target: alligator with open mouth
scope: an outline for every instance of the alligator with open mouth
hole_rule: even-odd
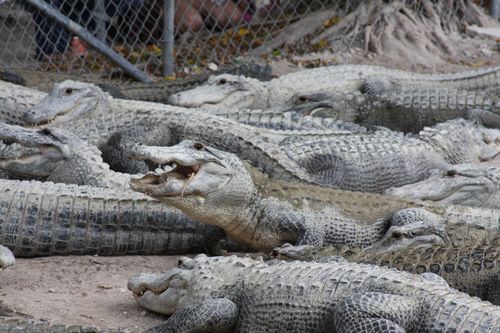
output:
[[[368,200],[363,200],[363,194],[358,196],[358,201],[351,202],[351,207],[365,212],[364,219],[359,215],[354,218],[348,213],[349,208],[338,205],[323,206],[320,210],[295,207],[288,201],[273,197],[264,196],[259,191],[245,165],[236,155],[218,150],[200,143],[187,140],[175,146],[169,147],[152,147],[137,145],[132,148],[132,158],[144,160],[160,167],[141,178],[132,179],[130,185],[132,189],[148,195],[181,210],[190,217],[198,221],[218,226],[225,230],[228,236],[257,250],[266,252],[285,243],[292,243],[296,245],[310,245],[343,244],[367,247],[389,249],[418,242],[458,243],[462,241],[457,238],[450,240],[446,228],[456,223],[467,223],[493,231],[490,236],[496,235],[500,227],[498,218],[500,211],[453,206],[434,207],[430,204],[397,200],[384,206],[384,196],[375,196]],[[406,241],[391,243],[391,239],[402,234],[412,235]],[[374,217],[370,205],[383,207]],[[339,191],[336,196],[341,196],[343,192]],[[335,198],[335,192],[329,193]],[[351,198],[357,196],[352,192]],[[364,221],[372,223],[360,223]]]

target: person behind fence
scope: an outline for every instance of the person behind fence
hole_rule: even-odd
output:
[[[224,28],[237,25],[244,19],[248,20],[248,12],[250,8],[250,4],[245,0],[240,0],[236,2],[229,0],[175,0],[175,31],[182,32],[190,31],[194,32],[198,31],[204,26],[205,22],[214,23],[220,28]]]
[[[216,25],[221,28],[229,27],[252,18],[249,14],[251,6],[246,0],[238,0],[237,3],[230,0],[175,0],[175,32],[183,33],[189,31],[194,32],[198,31],[206,24]],[[67,51],[72,37],[63,26],[55,22],[36,9],[31,8],[36,26],[36,50],[35,55],[37,60],[41,60],[45,56],[49,56],[55,53],[63,54]],[[90,32],[94,32],[96,26],[94,9],[96,1],[68,0],[45,0],[72,20],[87,28]],[[124,15],[129,10],[137,9],[144,4],[145,0],[104,0],[106,15],[111,18],[120,15]]]
[[[62,25],[55,22],[36,9],[31,8],[36,26],[36,36],[35,34],[36,45],[35,58],[39,60],[54,53],[65,53],[70,45],[70,41],[72,36]],[[94,31],[96,24],[93,12],[95,1],[67,0],[45,0],[50,4],[72,20],[78,23],[91,31]],[[131,8],[138,8],[143,5],[144,0],[104,0],[105,9],[107,17],[112,17],[126,13]]]

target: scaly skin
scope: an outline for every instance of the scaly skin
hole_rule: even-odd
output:
[[[254,145],[258,156],[259,150],[266,149],[267,141],[273,141],[296,133],[294,124],[290,124],[287,130],[274,131],[270,130],[261,130],[257,133],[255,128],[238,124],[232,121],[186,109],[139,101],[131,101],[111,99],[98,88],[92,85],[70,81],[66,81],[56,86],[51,94],[25,115],[24,121],[31,124],[45,124],[49,122],[54,126],[66,129],[92,144],[97,146],[111,156],[104,156],[105,161],[112,164],[114,158],[119,157],[123,154],[120,149],[134,142],[142,142],[146,144],[154,144],[169,145],[187,137],[192,137],[198,139],[209,139],[210,144],[218,145],[224,143],[221,148],[245,152],[248,145]],[[301,123],[305,122],[312,123],[301,135],[309,135],[333,133],[344,133],[348,130],[366,131],[361,127],[347,124],[296,120]],[[108,152],[109,141],[113,135],[119,135],[120,139],[113,138],[111,141],[119,148],[119,153]],[[133,165],[129,167],[128,162],[122,159],[121,164],[126,165],[122,170],[129,172],[140,169]],[[268,158],[260,156],[249,157],[253,160],[263,160]],[[227,137],[232,135],[236,138],[228,145]],[[223,127],[227,136],[218,130]],[[185,122],[188,118],[195,121]]]
[[[212,77],[205,84],[193,89],[172,95],[168,102],[173,105],[189,107],[208,107],[245,108],[260,109],[288,104],[295,95],[334,91],[343,93],[361,90],[367,82],[376,81],[379,87],[374,88],[378,91],[395,88],[411,87],[479,90],[498,86],[500,74],[498,67],[489,69],[451,74],[421,74],[389,69],[383,67],[360,65],[338,65],[305,70],[285,75],[267,82],[226,74]]]
[[[320,138],[316,136],[308,140],[302,138],[297,139],[293,137],[284,140],[277,149],[271,151],[274,156],[285,156],[297,164],[313,183],[347,190],[377,192],[393,187],[414,183],[430,176],[432,170],[443,170],[450,164],[479,162],[493,159],[500,151],[495,139],[500,137],[500,131],[496,129],[486,129],[463,119],[456,119],[423,130],[416,136],[406,136],[379,131],[368,133],[353,133],[324,136]]]
[[[223,230],[190,220],[182,213],[136,193],[125,192],[87,186],[66,185],[47,182],[0,180],[0,215],[2,219],[0,226],[0,243],[7,247],[18,257],[30,257],[54,255],[70,255],[97,254],[102,255],[196,253],[215,250],[218,240],[224,238]]]
[[[39,333],[70,332],[75,333],[111,333],[115,332],[118,333],[122,331],[116,330],[99,329],[94,327],[88,327],[81,325],[68,325],[52,324],[45,321],[35,321],[30,319],[0,316],[0,332],[6,332]]]
[[[153,103],[111,100],[102,97],[93,109],[109,110],[113,102],[112,112],[99,111],[87,113],[83,107],[77,109],[69,108],[69,113],[57,108],[70,103],[64,103],[59,99],[47,99],[42,107],[26,115],[29,122],[46,121],[55,115],[57,121],[71,118],[70,113],[81,117],[55,126],[63,127],[81,138],[99,146],[104,152],[103,141],[111,137],[112,133],[128,131],[133,141],[144,140],[144,144],[170,145],[186,138],[205,142],[218,148],[239,154],[267,172],[275,178],[296,179],[312,183],[354,190],[381,191],[389,187],[399,186],[421,180],[429,176],[430,169],[444,169],[447,163],[473,162],[493,158],[499,149],[495,140],[500,131],[486,129],[461,121],[450,121],[425,131],[418,138],[409,138],[386,131],[378,131],[369,135],[353,134],[340,135],[339,129],[303,131],[289,131],[290,125],[285,131],[259,130],[206,114],[198,114],[194,111],[161,106]],[[54,96],[63,96],[67,82],[59,86]],[[389,164],[397,167],[397,173],[387,173],[384,168]],[[124,143],[113,141],[117,147],[126,146],[132,142],[126,139]],[[109,155],[121,158],[120,154],[106,154],[105,161],[111,162]],[[90,88],[81,88],[82,94],[86,96]],[[447,130],[452,134],[442,135],[438,132]],[[77,95],[71,94],[67,99],[74,100]],[[287,149],[297,139],[300,143],[293,144],[293,149]],[[77,90],[74,83],[71,89],[72,94]],[[145,167],[133,170],[145,172]],[[483,141],[483,137],[489,137],[488,142]],[[318,136],[325,137],[318,141]],[[384,153],[385,159],[379,157]],[[123,112],[127,109],[133,112]]]
[[[416,275],[382,267],[344,262],[332,263],[277,262],[270,264],[248,258],[199,256],[193,259],[181,258],[178,266],[169,270],[164,274],[140,274],[130,280],[128,286],[140,304],[151,310],[173,315],[164,323],[146,332],[185,332],[360,332],[473,332],[477,333],[496,332],[500,329],[500,308],[487,302],[483,302],[449,287],[445,281],[433,274]]]
[[[31,109],[35,104],[40,102],[47,94],[36,90],[13,84],[8,82],[0,81],[0,105],[2,106],[0,109],[0,121],[12,124],[24,124],[23,115]]]
[[[469,294],[489,301],[500,306],[500,246],[467,246],[429,245],[431,246],[414,247],[414,246],[396,251],[381,253],[375,253],[357,248],[347,248],[325,247],[321,248],[307,247],[285,247],[276,251],[275,255],[281,259],[325,262],[332,260],[341,260],[336,256],[340,256],[352,262],[371,264],[395,268],[412,273],[419,274],[426,272],[432,272],[442,277],[452,287]]]
[[[500,103],[498,99],[498,86],[494,91],[478,90],[461,90],[446,88],[421,88],[395,89],[371,94],[358,92],[340,94],[336,93],[330,94],[326,93],[309,95],[301,94],[295,97],[295,105],[287,110],[317,117],[325,117],[337,120],[351,121],[364,125],[371,125],[384,126],[393,130],[416,133],[426,126],[432,126],[444,121],[457,118],[462,118],[481,121],[485,126],[500,128]]]
[[[311,116],[307,115],[302,115],[294,111],[293,106],[290,111],[281,109],[253,110],[228,111],[224,110],[220,111],[214,111],[213,114],[222,117],[235,121],[239,123],[261,128],[282,131],[310,131],[315,130],[319,131],[323,130],[327,131],[332,130],[342,130],[354,132],[365,132],[366,128],[348,121],[333,118]]]
[[[457,204],[478,207],[500,208],[500,168],[490,165],[464,164],[462,165],[452,165],[442,172],[437,173],[426,179],[419,182],[395,188],[387,189],[384,193],[387,195],[432,201],[444,204]]]
[[[131,180],[131,188],[178,208],[193,219],[223,228],[230,237],[261,251],[268,251],[273,248],[289,242],[299,245],[347,244],[366,247],[370,245],[376,249],[385,248],[387,243],[392,243],[391,238],[408,233],[414,237],[409,242],[448,242],[448,236],[443,230],[443,223],[451,221],[442,216],[431,213],[423,209],[396,210],[367,225],[338,212],[334,206],[320,210],[296,209],[290,203],[271,197],[263,197],[254,186],[253,180],[243,164],[235,155],[191,141],[185,141],[173,147],[149,147],[140,144],[132,148],[132,158],[144,160],[159,166],[154,173],[149,173],[141,179]],[[498,231],[498,219],[494,218],[486,222],[489,218],[485,216],[485,227]],[[400,246],[407,246],[408,240],[399,244],[388,244],[389,248]],[[167,172],[172,163],[177,167]],[[462,218],[473,220],[470,216],[462,215]],[[356,204],[367,209],[359,200]]]
[[[55,182],[113,188],[127,190],[131,175],[110,170],[109,165],[103,162],[100,151],[94,146],[89,144],[67,131],[56,128],[38,130],[0,123],[0,138],[22,146],[15,146],[11,152],[8,146],[2,153],[2,158],[0,162],[0,168],[11,174],[27,179],[42,179]]]
[[[210,75],[228,73],[258,78],[259,80],[266,81],[271,80],[271,70],[270,66],[261,66],[250,63],[248,64],[236,65],[221,68],[215,72],[199,74],[174,80],[164,80],[153,83],[142,83],[134,81],[116,80],[102,79],[94,75],[78,75],[80,81],[97,84],[103,88],[108,89],[110,94],[116,93],[122,98],[154,101],[158,102],[162,102],[166,101],[169,95],[176,92],[192,88],[206,81]],[[24,85],[39,90],[49,92],[55,84],[75,77],[74,73],[49,72],[21,69],[16,69],[15,72],[25,80]]]
[[[6,268],[15,264],[15,260],[14,256],[11,251],[7,248],[1,245],[0,246],[0,271]]]
[[[262,81],[267,81],[271,79],[271,66],[261,66],[254,64],[245,64],[220,69],[214,72],[198,74],[194,76],[172,80],[165,80],[153,83],[126,82],[122,83],[114,83],[109,85],[103,84],[98,85],[104,90],[109,92],[113,97],[126,99],[147,101],[161,103],[167,103],[168,99],[172,94],[193,88],[207,81],[210,76],[225,73],[236,75],[241,75],[258,79]]]

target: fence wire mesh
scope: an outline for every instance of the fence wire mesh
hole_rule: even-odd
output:
[[[335,24],[361,2],[356,1],[309,0],[175,0],[174,45],[174,60],[177,73],[196,73],[210,67],[231,64],[241,55],[251,51],[263,57],[275,55],[282,51],[278,49],[263,49],[263,45],[291,25],[313,12],[330,13],[328,17],[322,17],[325,27]],[[124,74],[103,56],[67,31],[64,27],[33,7],[25,0],[7,0],[0,3],[0,61],[4,66],[14,68],[27,68],[52,71],[91,72],[110,77],[120,77]],[[45,0],[52,6],[69,18],[83,26],[91,33],[139,68],[149,74],[161,76],[163,72],[163,16],[164,0]],[[291,52],[315,51],[328,48],[328,44],[317,40],[313,43],[298,43]],[[483,6],[488,4],[479,1]]]

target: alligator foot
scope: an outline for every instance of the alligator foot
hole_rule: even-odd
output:
[[[313,258],[312,261],[326,263],[326,262],[335,263],[345,261],[347,260],[344,257],[335,255],[329,255],[325,256],[321,255],[321,248],[310,245],[306,245],[294,246],[288,243],[286,243],[281,246],[273,249],[272,256],[279,259],[296,260],[305,260],[305,258]]]
[[[220,333],[231,332],[235,326],[238,318],[238,309],[236,304],[227,299],[222,298],[220,299],[209,299],[200,304],[185,306],[177,311],[164,323],[147,330],[145,333],[189,332],[216,332]]]

